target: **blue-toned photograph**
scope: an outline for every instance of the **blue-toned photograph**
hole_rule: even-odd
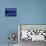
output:
[[[46,46],[46,0],[0,0],[0,46]]]
[[[5,8],[5,16],[16,16],[17,14],[17,8]]]

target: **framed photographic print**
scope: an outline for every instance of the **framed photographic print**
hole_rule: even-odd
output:
[[[17,8],[5,8],[5,16],[17,16]]]
[[[21,33],[19,35],[20,37],[19,38],[20,40],[19,41],[23,40],[27,40],[36,41],[46,41],[46,25],[42,24],[41,25],[39,24],[34,24],[36,25],[32,24],[22,24],[18,25],[18,31],[19,29],[18,33]]]

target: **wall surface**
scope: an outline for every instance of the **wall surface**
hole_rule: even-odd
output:
[[[0,44],[7,44],[8,42],[7,35],[8,37],[9,32],[18,32],[17,28],[17,24],[46,24],[46,0],[0,0]],[[5,17],[5,8],[12,8],[10,7],[14,8],[13,7],[17,8],[17,16],[15,17]],[[17,41],[16,40],[16,42],[17,42]]]

